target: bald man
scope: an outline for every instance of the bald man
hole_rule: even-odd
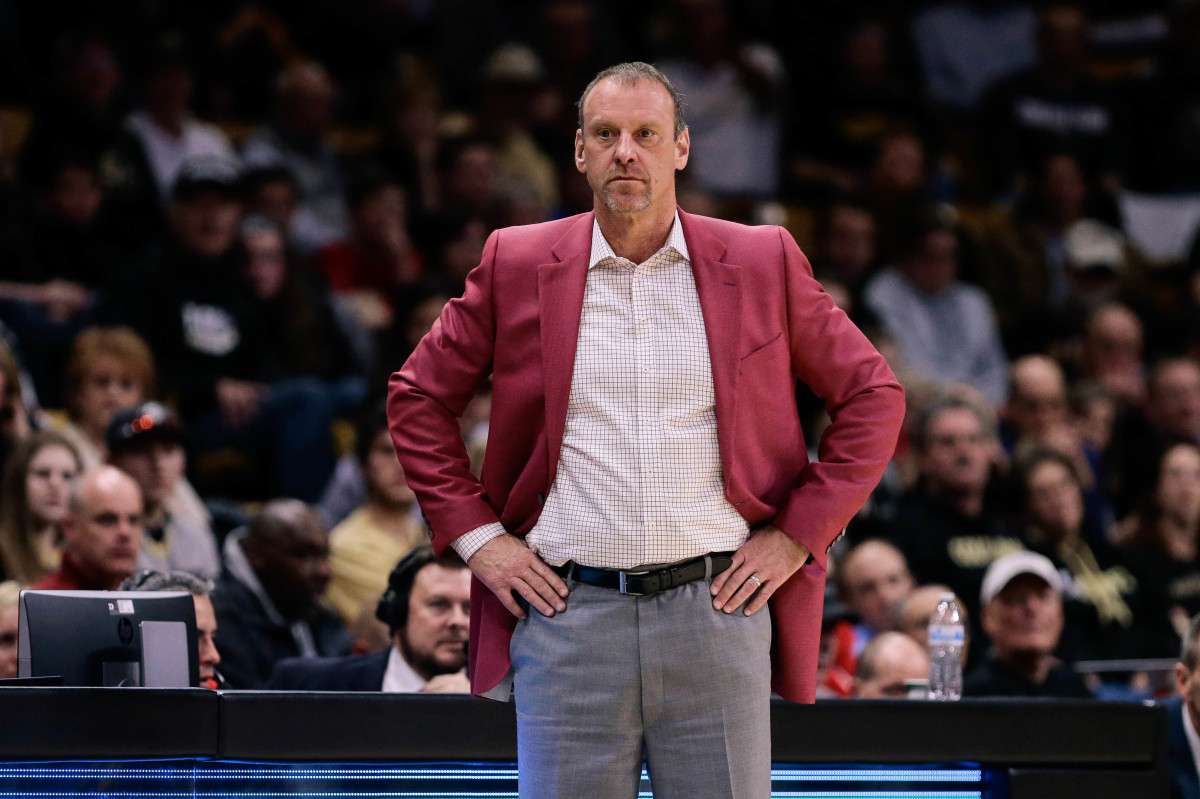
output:
[[[1008,450],[1022,437],[1043,439],[1068,420],[1068,395],[1066,378],[1060,365],[1053,359],[1043,355],[1026,355],[1013,362],[1010,373],[1010,391],[1005,410],[1005,419],[1007,430],[1002,431],[1002,438]]]
[[[880,634],[869,643],[859,658],[853,693],[853,698],[906,698],[908,694],[907,682],[928,679],[930,670],[930,659],[925,648],[908,636],[897,632],[886,632]]]
[[[127,474],[112,466],[100,466],[87,472],[79,479],[72,493],[67,514],[62,521],[63,551],[60,567],[36,582],[32,588],[58,590],[114,590],[135,571],[144,538],[144,509],[142,493],[136,482]]]
[[[894,628],[896,607],[913,590],[914,582],[904,555],[893,544],[877,539],[869,539],[858,544],[847,553],[837,565],[834,574],[839,597],[862,622],[856,627],[856,641],[854,650],[856,655],[874,635]]]
[[[260,515],[245,529],[232,532],[225,545],[226,572],[218,582],[212,597],[221,637],[222,672],[231,688],[256,689],[264,686],[277,660],[293,657],[344,656],[350,653],[352,641],[339,616],[320,604],[330,578],[328,531],[315,510],[298,500],[276,500],[266,503]]]

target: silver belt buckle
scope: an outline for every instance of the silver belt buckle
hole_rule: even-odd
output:
[[[634,592],[627,589],[627,576],[633,576],[637,577],[646,575],[651,573],[647,570],[635,572],[622,570],[618,572],[619,590],[620,594],[632,596],[646,596],[646,594],[641,592]]]

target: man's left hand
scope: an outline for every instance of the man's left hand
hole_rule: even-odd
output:
[[[772,594],[807,561],[810,553],[806,546],[774,526],[768,525],[754,531],[746,542],[734,553],[731,566],[713,579],[710,589],[715,598],[713,604],[715,609],[731,614],[749,600],[743,613],[749,617],[764,606]]]
[[[464,669],[454,673],[435,675],[420,692],[431,693],[470,693],[470,683]]]

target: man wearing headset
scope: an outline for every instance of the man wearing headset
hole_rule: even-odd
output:
[[[451,693],[468,693],[469,685],[465,670],[470,604],[470,573],[462,561],[454,556],[436,557],[430,547],[420,547],[401,560],[389,575],[388,588],[379,601],[375,615],[389,627],[392,645],[381,653],[337,658],[297,658],[285,660],[277,664],[265,688],[283,690],[360,691]]]

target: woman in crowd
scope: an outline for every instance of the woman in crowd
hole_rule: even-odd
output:
[[[62,518],[67,514],[71,485],[84,468],[77,450],[64,435],[50,431],[41,431],[32,434],[19,444],[6,463],[0,489],[0,555],[4,576],[28,584],[58,565]]]
[[[1013,475],[1017,494],[1016,507],[1023,513],[1029,547],[1050,559],[1064,576],[1064,610],[1066,622],[1058,653],[1067,660],[1102,659],[1147,656],[1152,647],[1146,633],[1153,625],[1147,614],[1144,591],[1129,566],[1129,553],[1108,543],[1101,531],[1087,529],[1083,489],[1075,460],[1057,450],[1039,446],[1018,453]]]
[[[1139,511],[1125,521],[1119,534],[1128,540],[1136,574],[1147,592],[1153,620],[1169,622],[1169,630],[1160,642],[1155,655],[1166,657],[1177,656],[1179,638],[1187,628],[1188,619],[1200,611],[1200,446],[1191,441],[1181,441],[1166,448],[1159,462],[1156,484]]]
[[[69,421],[61,431],[76,445],[87,469],[102,464],[107,458],[105,439],[107,428],[118,410],[136,405],[155,395],[155,366],[149,345],[136,333],[128,327],[92,327],[84,330],[76,337],[66,371],[65,397]]]

